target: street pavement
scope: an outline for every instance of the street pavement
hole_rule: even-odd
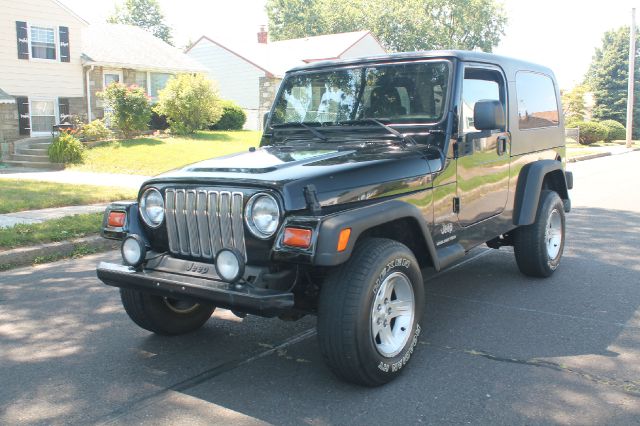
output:
[[[454,268],[435,276],[425,270],[427,303],[418,349],[400,379],[374,390],[339,382],[323,364],[315,337],[315,318],[308,317],[294,323],[248,316],[243,320],[222,309],[197,333],[171,338],[155,336],[135,326],[122,311],[117,290],[100,284],[93,269],[100,260],[116,261],[119,255],[115,252],[0,273],[0,424],[313,424],[493,424],[640,424],[640,196],[636,185],[640,180],[640,151],[571,164],[574,173],[573,210],[567,217],[567,240],[563,262],[552,278],[544,280],[524,277],[518,271],[511,250],[479,247]]]

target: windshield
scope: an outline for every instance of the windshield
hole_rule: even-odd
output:
[[[449,63],[445,61],[430,61],[425,62],[370,66],[293,74],[285,79],[279,98],[275,100],[275,105],[271,120],[271,125],[280,125],[290,123],[315,123],[328,125],[337,124],[344,121],[371,118],[396,123],[431,123],[439,121],[442,117],[445,104],[449,79]]]

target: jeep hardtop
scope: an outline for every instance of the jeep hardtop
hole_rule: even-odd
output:
[[[425,297],[422,270],[429,267],[439,272],[463,258],[472,248],[485,243],[490,247],[513,246],[519,271],[533,277],[549,277],[559,265],[565,241],[565,212],[569,212],[572,175],[565,171],[564,131],[557,82],[549,68],[495,55],[458,50],[404,53],[348,60],[316,62],[287,71],[265,123],[260,146],[244,152],[204,161],[153,178],[142,185],[136,203],[112,203],[105,211],[102,236],[120,240],[123,264],[100,263],[96,273],[105,284],[119,287],[124,308],[136,325],[155,333],[174,336],[201,328],[217,307],[229,309],[239,316],[249,314],[293,320],[308,314],[317,315],[318,344],[329,368],[344,380],[368,386],[385,384],[403,371],[417,345]]]

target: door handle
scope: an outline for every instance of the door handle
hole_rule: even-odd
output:
[[[507,146],[508,138],[507,136],[498,136],[497,139],[497,154],[500,156],[504,154],[507,150]]]

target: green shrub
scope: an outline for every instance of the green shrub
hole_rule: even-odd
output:
[[[222,101],[222,115],[218,121],[210,126],[208,127],[212,130],[242,130],[247,118],[245,111],[237,104],[232,101]]]
[[[626,130],[624,126],[620,123],[614,120],[605,120],[599,123],[604,126],[607,130],[607,134],[604,140],[608,142],[615,140],[622,140],[626,138]]]
[[[91,122],[84,125],[81,129],[80,135],[87,140],[92,141],[102,140],[106,139],[110,137],[112,133],[106,126],[103,120],[97,119]]]
[[[55,138],[48,149],[48,155],[50,160],[55,163],[74,164],[79,164],[83,162],[84,158],[85,148],[83,144],[71,134],[65,132],[61,132],[60,135]]]
[[[151,117],[151,109],[148,96],[142,88],[135,86],[128,86],[118,83],[113,83],[97,95],[105,101],[105,106],[113,110],[111,114],[114,124],[123,134],[126,138],[130,138],[140,132],[148,129],[148,124]]]
[[[156,113],[166,116],[172,133],[181,134],[191,134],[198,130],[218,121],[222,114],[222,107],[217,93],[210,80],[201,74],[180,74],[169,79],[165,88],[159,92],[158,103],[154,109]]]
[[[597,142],[605,139],[607,135],[607,128],[598,122],[580,122],[576,124],[580,130],[579,143],[583,145],[590,145]]]

